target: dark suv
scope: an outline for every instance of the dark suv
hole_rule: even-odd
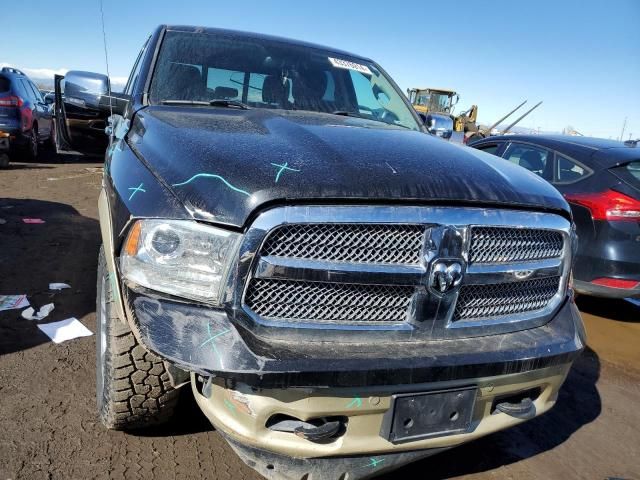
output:
[[[1,155],[7,153],[11,156],[22,153],[28,159],[35,160],[38,156],[40,143],[51,142],[51,126],[52,112],[36,85],[20,70],[9,67],[3,67],[0,72],[0,158],[4,158],[7,164],[6,155]],[[2,164],[0,159],[0,167],[7,166]]]
[[[96,123],[113,111],[102,189],[98,202],[103,245],[98,260],[97,311],[97,391],[99,416],[107,428],[134,429],[167,419],[176,406],[178,385],[190,383],[198,405],[244,461],[268,478],[363,479],[535,417],[552,407],[573,360],[584,347],[584,331],[568,283],[575,241],[568,202],[550,185],[528,171],[477,150],[461,148],[428,134],[401,90],[375,61],[343,51],[281,38],[209,28],[162,26],[150,37],[139,56],[121,98],[104,103],[109,79],[96,73],[68,72],[64,81],[56,80],[56,137],[78,152],[81,115]]]

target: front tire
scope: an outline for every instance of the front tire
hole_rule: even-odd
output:
[[[112,288],[105,260],[104,247],[100,247],[98,266],[96,323],[97,335],[96,341],[97,403],[100,420],[108,429],[123,430],[144,428],[166,422],[172,415],[176,406],[179,392],[172,386],[164,364],[160,358],[146,350],[136,339],[127,323],[123,323],[118,317],[115,310]]]

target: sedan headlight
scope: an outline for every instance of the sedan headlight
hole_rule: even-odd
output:
[[[201,224],[191,221],[180,221],[151,219],[137,221],[130,230],[121,253],[120,264],[122,275],[129,281],[154,290],[177,296],[219,305],[231,260],[242,238],[240,234]]]

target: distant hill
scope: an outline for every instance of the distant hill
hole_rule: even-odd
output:
[[[18,65],[11,65],[0,61],[0,68],[7,66],[11,66],[19,69],[25,73],[40,89],[47,90],[53,90],[54,86],[54,75],[65,75],[69,69],[63,68],[59,69],[39,68],[32,68],[22,67]],[[123,77],[112,77],[111,82],[113,91],[117,92],[122,91],[126,82],[127,78]]]

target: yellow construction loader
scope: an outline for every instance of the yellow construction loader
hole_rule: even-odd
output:
[[[463,143],[488,136],[502,122],[525,104],[526,100],[489,127],[477,124],[478,107],[474,104],[467,110],[457,115],[452,114],[455,106],[459,100],[459,95],[454,90],[439,88],[425,87],[427,88],[412,88],[407,90],[408,97],[415,110],[425,118],[429,131],[448,139],[452,136],[441,131],[447,130],[447,125],[453,124],[451,128],[455,132],[463,132]],[[542,103],[541,101],[504,129],[502,133],[506,133]]]
[[[475,132],[479,129],[476,123],[478,106],[474,105],[464,112],[458,115],[453,115],[453,109],[459,100],[459,96],[456,91],[450,89],[425,87],[427,88],[412,88],[407,90],[409,99],[415,110],[419,113],[424,115],[431,114],[443,114],[449,116],[454,124],[452,129],[456,132]]]

